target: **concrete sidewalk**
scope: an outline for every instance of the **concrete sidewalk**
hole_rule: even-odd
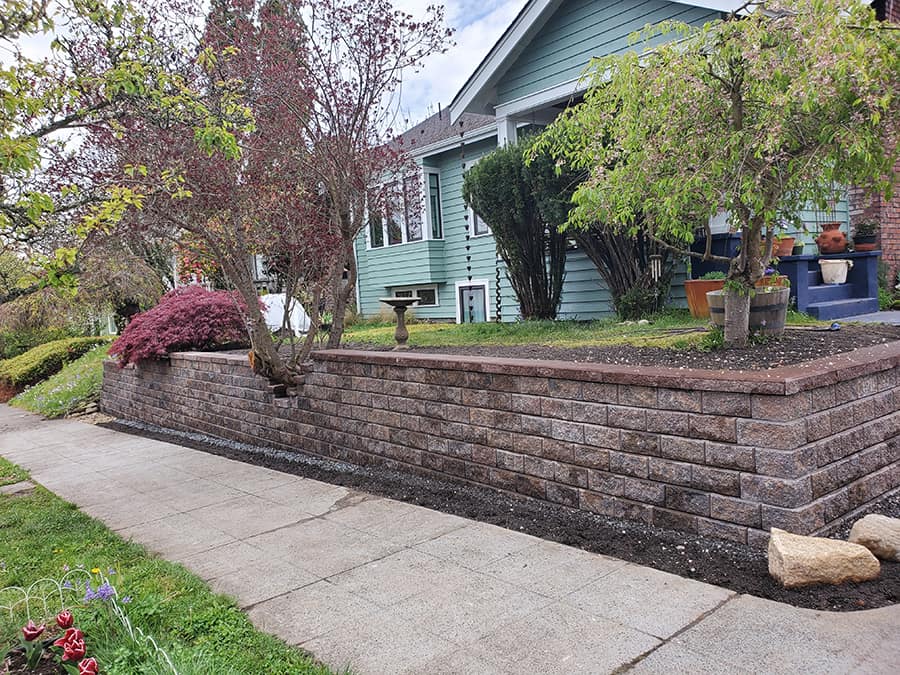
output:
[[[52,422],[0,405],[0,454],[32,472],[32,478],[122,534],[195,571],[217,590],[235,597],[257,626],[307,650],[337,669],[349,664],[357,674],[420,673],[598,673],[626,671],[645,673],[894,673],[900,661],[900,606],[846,614],[797,609],[472,521],[160,442],[123,434],[74,421]]]

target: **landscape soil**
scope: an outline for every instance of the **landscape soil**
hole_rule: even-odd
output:
[[[812,360],[900,339],[900,326],[880,324],[846,324],[835,330],[819,327],[788,327],[782,337],[754,344],[745,349],[719,349],[704,351],[696,348],[684,349],[669,349],[623,345],[611,346],[559,347],[546,345],[433,347],[410,346],[408,353],[429,353],[500,357],[648,366],[661,366],[683,369],[737,370],[762,370],[790,365],[802,367]],[[392,347],[359,342],[343,344],[346,349],[385,351]],[[654,335],[667,335],[665,331]]]
[[[744,593],[807,608],[837,611],[849,611],[882,607],[900,602],[900,563],[882,562],[880,579],[858,584],[785,590],[768,575],[765,551],[744,545],[597,515],[470,484],[447,477],[437,478],[392,470],[379,466],[359,466],[306,454],[255,447],[193,433],[176,432],[136,422],[116,421],[100,425],[123,432],[174,443],[237,460],[418,505],[451,514],[500,526],[571,546],[614,557]],[[866,511],[900,518],[900,494],[896,493],[870,505]],[[849,526],[831,536],[845,539]]]

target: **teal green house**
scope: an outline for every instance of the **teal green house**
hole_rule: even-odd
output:
[[[579,101],[586,87],[580,76],[592,58],[631,49],[629,36],[644,26],[670,19],[701,25],[743,5],[739,0],[674,2],[665,0],[532,0],[528,2],[455,97],[450,106],[403,134],[403,144],[419,169],[398,184],[395,212],[371,221],[356,243],[359,276],[357,304],[362,317],[387,316],[387,307],[378,301],[385,296],[418,296],[422,300],[412,309],[417,318],[455,322],[514,321],[520,314],[489,229],[463,201],[461,191],[464,172],[493,149],[534,128],[549,124],[567,105]],[[610,296],[594,266],[582,252],[575,248],[569,250],[559,318],[594,319],[613,315]],[[677,278],[672,289],[672,303],[683,304],[684,292]],[[846,203],[839,199],[837,219],[847,222]],[[727,228],[724,217],[715,227]]]

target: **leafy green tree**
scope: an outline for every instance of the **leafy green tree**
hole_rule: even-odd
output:
[[[195,89],[185,72],[206,68],[215,55],[197,48],[193,19],[201,16],[199,3],[192,0],[143,0],[139,4],[125,0],[12,0],[5,3],[0,19],[0,45],[8,55],[0,66],[0,235],[5,244],[18,244],[23,251],[48,234],[57,245],[44,257],[51,281],[70,282],[77,252],[73,244],[93,230],[104,229],[116,223],[127,208],[140,205],[141,198],[101,155],[86,151],[81,141],[87,135],[107,135],[110,139],[131,133],[143,121],[179,122],[191,129],[198,144],[207,151],[239,156],[235,133],[253,122],[238,98],[234,82],[217,82],[212,92]],[[51,50],[46,58],[31,58],[19,48],[22,40],[49,41]]]
[[[644,52],[632,51],[595,60],[587,73],[591,83],[583,104],[564,113],[542,142],[561,160],[590,171],[590,178],[576,190],[569,225],[585,228],[600,220],[634,233],[643,224],[654,238],[688,246],[695,230],[722,209],[730,213],[731,225],[741,233],[743,245],[730,263],[726,293],[725,344],[738,347],[747,344],[750,299],[755,281],[761,277],[772,256],[771,243],[780,225],[810,203],[824,206],[836,183],[854,185],[890,195],[900,119],[897,93],[900,80],[900,31],[877,21],[872,9],[859,0],[763,0],[745,4],[740,13],[697,28],[671,21],[644,31]]]
[[[530,149],[535,139],[527,138],[497,149],[482,159],[466,173],[463,186],[464,199],[492,230],[498,253],[506,264],[508,277],[518,300],[523,319],[555,319],[559,305],[564,275],[567,237],[558,230],[568,213],[567,202],[559,197],[564,194],[566,177],[550,177],[544,157],[527,167],[524,155]]]

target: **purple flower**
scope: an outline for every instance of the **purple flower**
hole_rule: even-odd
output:
[[[115,589],[105,580],[96,591],[96,597],[100,599],[105,601],[112,597],[116,594]]]
[[[67,580],[62,583],[62,588],[67,589],[72,589],[73,587],[72,582]]]
[[[131,596],[127,595],[121,599],[122,604],[127,604],[131,602],[132,600]]]
[[[95,599],[99,597],[95,591],[91,587],[89,580],[86,584],[86,590],[84,600],[84,602],[88,602]]]
[[[62,568],[63,570],[63,571],[67,572],[71,569],[70,568],[68,564],[64,564]]]
[[[110,575],[111,576],[116,574],[116,570],[115,569],[110,567],[108,570],[108,575]]]

